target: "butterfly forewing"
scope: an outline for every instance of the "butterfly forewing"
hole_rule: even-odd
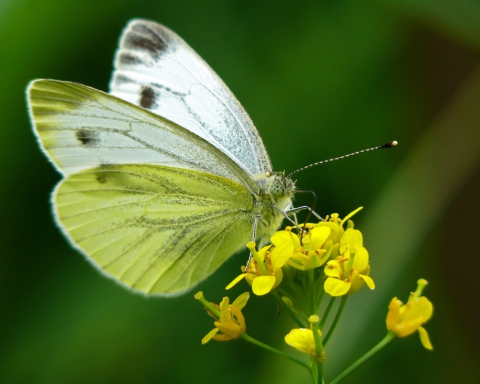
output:
[[[81,172],[66,178],[57,188],[55,197],[57,216],[67,236],[102,270],[130,287],[147,293],[174,294],[190,288],[209,275],[242,245],[248,242],[253,221],[252,215],[248,213],[252,208],[252,198],[247,190],[231,180],[213,175],[185,169],[151,165],[109,165]]]
[[[153,22],[142,20],[132,20],[122,34],[115,62],[115,69],[110,86],[112,94],[167,118],[186,128],[211,143],[233,160],[255,179],[260,186],[264,186],[264,173],[273,171],[270,160],[260,137],[249,116],[224,83],[196,53],[178,36],[166,27]]]
[[[198,136],[166,119],[151,113],[106,93],[79,84],[50,80],[37,80],[29,86],[29,99],[35,130],[41,145],[60,171],[67,175],[97,166],[111,164],[160,164],[204,171],[234,180],[253,191],[257,191],[258,187],[249,176],[222,152]]]

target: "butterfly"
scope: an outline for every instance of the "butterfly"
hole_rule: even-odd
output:
[[[57,224],[74,247],[81,251],[91,263],[106,275],[136,291],[164,296],[182,294],[209,276],[228,258],[252,239],[252,234],[263,243],[278,229],[291,206],[296,184],[283,174],[274,172],[267,152],[260,136],[249,116],[228,88],[206,63],[175,33],[162,25],[147,20],[132,20],[123,31],[108,94],[77,83],[52,80],[36,80],[30,83],[27,93],[31,120],[40,146],[63,178],[53,191],[52,204]]]

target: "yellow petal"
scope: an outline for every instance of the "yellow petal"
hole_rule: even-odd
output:
[[[315,354],[315,344],[314,340],[313,333],[310,329],[302,328],[298,328],[290,331],[290,333],[285,336],[285,342],[289,345],[303,353],[311,354]]]
[[[424,323],[424,319],[421,317],[411,321],[405,321],[401,320],[399,324],[393,328],[393,330],[397,335],[399,337],[404,337],[408,336],[418,330],[420,326]]]
[[[325,274],[330,277],[341,278],[342,276],[342,270],[339,262],[335,260],[330,260],[327,264],[324,270]]]
[[[366,284],[371,290],[375,289],[375,284],[372,278],[366,275],[359,274],[360,278],[364,280]]]
[[[425,348],[429,350],[433,350],[433,347],[430,341],[429,336],[427,332],[423,327],[419,327],[418,332],[419,330],[420,339],[422,344]]]
[[[320,256],[320,258],[318,262],[318,266],[320,266],[322,265],[329,259],[333,249],[333,244],[331,240],[329,240],[323,245],[326,246],[326,250],[324,254]]]
[[[361,287],[365,284],[364,280],[360,277],[359,272],[354,269],[353,268],[350,272],[348,280],[351,284],[351,286],[347,294],[351,294],[355,293],[361,289]]]
[[[425,322],[429,320],[433,313],[433,305],[426,297],[422,296],[417,299],[411,300],[407,303],[405,311],[402,317],[402,321],[411,321],[417,318],[422,317]]]
[[[275,279],[275,283],[273,287],[274,288],[275,288],[280,284],[283,279],[283,270],[281,268],[277,268],[274,272]]]
[[[343,227],[340,226],[336,223],[332,222],[321,222],[317,224],[313,227],[326,227],[330,228],[331,232],[329,237],[334,243],[338,242],[338,240],[343,233]]]
[[[271,245],[268,245],[263,247],[258,251],[258,255],[259,254],[261,259],[264,260],[265,260],[265,255],[267,251],[271,248]]]
[[[245,306],[250,296],[250,293],[248,292],[244,292],[236,298],[232,304],[234,306],[240,310]]]
[[[369,259],[368,251],[363,247],[358,247],[356,251],[355,256],[354,262],[352,267],[358,271],[360,273],[361,273],[368,267]]]
[[[231,282],[231,283],[227,285],[226,290],[229,290],[231,288],[244,278],[245,278],[246,274],[242,274],[238,276]]]
[[[355,230],[351,228],[348,228],[345,232],[340,240],[340,252],[343,253],[347,247],[351,248],[352,252],[363,245],[363,238],[362,234],[359,230]]]
[[[276,247],[272,250],[271,255],[271,261],[272,269],[274,270],[278,268],[280,268],[285,265],[285,264],[291,257],[293,253],[293,247],[292,247],[287,250],[285,248],[281,250]]]
[[[316,227],[312,229],[311,234],[311,244],[310,249],[314,250],[315,249],[321,248],[330,235],[332,230],[328,227],[324,226],[320,227]]]
[[[218,328],[215,328],[206,335],[202,340],[202,344],[205,344],[213,338],[219,330]]]
[[[253,273],[247,273],[245,277],[245,279],[249,285],[252,285],[253,284],[253,280],[257,277],[257,275]]]
[[[220,303],[219,305],[220,313],[220,322],[224,322],[229,320],[231,316],[230,317],[230,313],[228,309],[229,302],[229,298],[228,297],[224,297]]]
[[[288,264],[297,269],[302,270],[308,270],[307,266],[309,258],[305,255],[301,253],[294,253],[290,258],[288,261]]]
[[[320,257],[315,253],[313,253],[308,259],[307,268],[309,269],[313,269],[318,267],[322,265],[320,262]],[[324,253],[323,251],[322,254]]]
[[[338,279],[337,278],[329,277],[325,282],[324,287],[325,291],[332,296],[337,297],[337,296],[341,296],[346,294],[350,288],[351,284],[350,282],[346,282]]]
[[[273,287],[275,283],[275,277],[273,276],[259,276],[254,279],[252,285],[252,289],[254,293],[258,296],[264,295],[270,292]]]
[[[275,232],[271,239],[271,243],[276,246],[272,252],[279,253],[286,253],[290,255],[298,248],[300,247],[300,242],[298,238],[295,234],[290,231],[284,231],[279,231]]]
[[[219,305],[219,308],[221,312],[224,312],[228,310],[229,298],[230,297],[223,297],[223,298]]]
[[[388,312],[386,320],[387,330],[392,331],[399,324],[400,320],[400,307],[402,306],[402,302],[395,297],[391,300],[391,301],[389,305],[389,312]]]
[[[342,224],[348,221],[348,219],[349,219],[358,212],[362,209],[364,208],[362,207],[360,207],[358,208],[352,212],[347,215],[341,222]]]

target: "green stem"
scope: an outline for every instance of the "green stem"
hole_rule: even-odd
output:
[[[315,354],[317,358],[321,358],[323,354],[323,346],[322,341],[320,337],[318,326],[319,325],[315,323],[311,323],[311,329],[313,334],[315,346]]]
[[[305,328],[306,326],[305,325],[295,312],[284,302],[279,294],[274,290],[271,291],[272,294],[276,299],[282,307],[282,308],[288,312],[288,313],[300,328]]]
[[[333,322],[330,328],[323,341],[323,345],[325,346],[332,335],[340,318],[346,303],[348,296],[343,296],[340,305]]]
[[[276,287],[275,290],[282,299],[282,300],[288,307],[297,317],[301,322],[302,324],[306,324],[308,323],[308,319],[303,315],[297,311],[293,305],[293,303],[294,299],[284,290],[279,287]],[[285,298],[289,299],[292,303],[292,306],[288,306],[288,305],[283,299]]]
[[[324,297],[325,295],[325,290],[323,289],[324,283],[326,279],[326,277],[321,279],[320,289],[321,289],[320,293],[316,302],[316,308],[320,308]]]
[[[323,363],[317,363],[317,378],[318,376],[317,382],[323,382]]]
[[[331,297],[331,298],[327,307],[321,320],[320,325],[320,329],[323,329],[329,314],[331,310],[336,299],[336,297]]]
[[[310,371],[314,384],[319,384],[319,377],[318,366],[315,361],[313,356],[311,356],[309,364],[311,368]]]
[[[220,318],[220,312],[218,308],[216,308],[209,302],[205,299],[202,292],[198,292],[194,297],[201,302],[202,305],[212,314],[218,319]]]
[[[314,314],[316,313],[315,308],[315,304],[314,283],[314,270],[315,269],[311,268],[307,270],[308,277],[309,295],[309,307],[310,315]]]
[[[250,336],[245,332],[239,337],[245,340],[266,350],[281,356],[294,362],[306,368],[310,371],[311,367],[305,362],[293,356],[287,354],[270,346],[259,341],[255,339]]]
[[[392,340],[397,336],[393,332],[389,332],[382,341],[381,341],[368,352],[359,359],[344,371],[332,381],[331,380],[330,384],[338,384],[357,368],[359,367],[379,351],[384,347]]]
[[[317,382],[321,382],[323,379],[323,375],[324,351],[322,341],[319,333],[318,324],[316,323],[311,323],[311,327],[314,339],[315,345],[315,353],[317,360],[313,359],[312,364],[316,364],[317,378]]]

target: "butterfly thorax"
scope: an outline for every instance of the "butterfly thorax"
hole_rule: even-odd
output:
[[[267,182],[264,194],[257,196],[257,211],[260,217],[258,229],[257,237],[262,239],[261,243],[266,243],[273,234],[280,226],[285,216],[278,210],[285,211],[292,202],[295,189],[295,183],[281,171],[270,175],[269,178],[267,174]]]

